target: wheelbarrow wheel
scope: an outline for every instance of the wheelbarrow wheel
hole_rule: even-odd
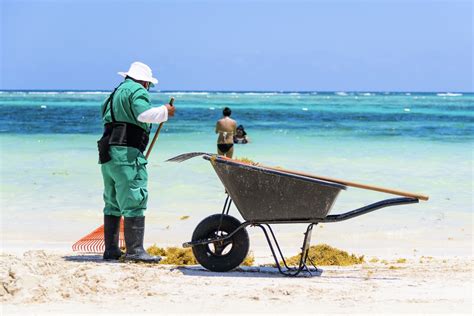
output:
[[[242,228],[231,237],[223,241],[200,245],[193,246],[192,250],[196,259],[202,266],[211,271],[220,272],[224,272],[232,270],[241,264],[247,256],[249,249],[249,237],[245,228]],[[215,214],[206,218],[199,223],[193,233],[192,237],[192,241],[194,241],[228,235],[235,231],[241,224],[239,220],[229,215]]]

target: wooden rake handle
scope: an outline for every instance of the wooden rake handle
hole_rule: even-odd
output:
[[[427,201],[429,198],[429,196],[421,194],[403,191],[387,188],[377,186],[358,183],[355,182],[328,177],[316,175],[291,170],[281,169],[271,167],[263,166],[259,164],[258,166],[264,167],[264,168],[282,172],[287,172],[299,175],[308,177],[327,181],[342,184],[348,186],[354,187],[381,192],[388,193],[401,196],[416,198],[420,200]]]
[[[159,124],[157,131],[154,136],[150,145],[145,155],[145,157],[148,161],[148,158],[153,148],[155,143],[158,138],[158,136],[163,126],[164,122],[163,122]],[[172,107],[173,105],[175,98],[173,97],[172,96],[169,102],[169,103]]]

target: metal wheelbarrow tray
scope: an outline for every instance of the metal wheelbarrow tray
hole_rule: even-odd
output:
[[[192,247],[193,253],[199,263],[204,267],[212,271],[221,272],[232,270],[243,262],[249,252],[249,237],[245,227],[252,226],[261,228],[266,238],[278,269],[283,275],[296,276],[304,270],[310,274],[316,267],[312,261],[314,269],[310,269],[307,264],[312,228],[319,223],[342,221],[371,212],[384,207],[406,204],[418,203],[419,199],[414,197],[402,197],[383,200],[342,214],[328,215],[340,191],[346,190],[346,186],[341,184],[300,175],[286,170],[254,165],[223,157],[204,153],[190,153],[192,157],[199,155],[210,162],[226,190],[226,197],[222,213],[209,216],[199,223],[192,236],[192,241],[184,243],[182,247]],[[308,224],[304,237],[299,265],[295,267],[289,267],[285,260],[275,235],[270,224],[294,224],[303,222]],[[244,221],[243,223],[228,214],[233,201]],[[169,161],[183,161],[190,158],[179,159],[185,154],[169,159]],[[282,266],[277,255],[281,258]]]

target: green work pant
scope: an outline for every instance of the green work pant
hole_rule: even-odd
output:
[[[104,183],[104,192],[103,196],[105,204],[104,211],[105,215],[132,217],[144,216],[144,212],[146,209],[148,196],[147,185],[148,176],[146,167],[147,161],[140,151],[131,147],[115,146],[111,146],[110,151],[111,161],[101,165],[101,169]]]

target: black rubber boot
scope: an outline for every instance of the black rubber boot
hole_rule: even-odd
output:
[[[124,231],[126,247],[126,253],[124,259],[126,261],[142,262],[153,263],[158,263],[162,258],[158,256],[151,256],[145,251],[143,247],[145,224],[145,216],[141,217],[124,217]]]
[[[119,243],[120,223],[121,217],[114,216],[108,215],[104,215],[104,236],[105,250],[103,256],[103,260],[118,260],[123,254],[119,247]]]

